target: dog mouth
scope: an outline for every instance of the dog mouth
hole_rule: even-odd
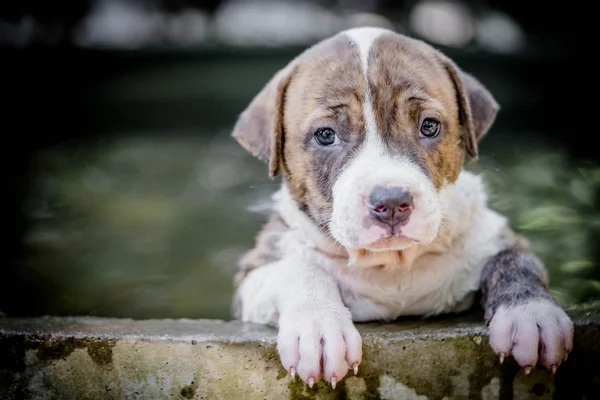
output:
[[[372,251],[390,251],[402,250],[413,245],[421,242],[420,238],[413,235],[412,232],[406,232],[406,227],[403,223],[393,226],[376,221],[371,218],[367,217],[364,221],[363,225],[357,236],[357,241],[354,247]]]

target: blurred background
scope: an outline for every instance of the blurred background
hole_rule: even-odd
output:
[[[490,88],[502,107],[495,124],[481,144],[481,159],[466,168],[485,174],[493,208],[508,215],[515,230],[525,234],[549,269],[553,294],[565,305],[600,298],[600,214],[598,210],[600,167],[597,148],[593,143],[597,127],[592,108],[590,51],[584,47],[585,5],[561,1],[551,7],[530,2],[468,1],[314,0],[310,1],[210,0],[83,0],[44,2],[3,0],[0,4],[0,91],[2,98],[3,166],[8,202],[6,228],[8,256],[0,268],[0,311],[10,316],[57,315],[88,315],[139,318],[228,318],[237,258],[253,245],[255,236],[266,217],[262,205],[279,184],[267,178],[266,166],[243,151],[229,136],[236,117],[275,72],[309,45],[340,30],[363,25],[387,27],[432,43]]]

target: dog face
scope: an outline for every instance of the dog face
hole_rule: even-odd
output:
[[[385,30],[373,28],[359,28],[342,32],[311,47],[278,72],[241,115],[232,134],[249,151],[268,162],[272,178],[282,171],[288,189],[303,211],[322,229],[348,250],[366,249],[372,251],[401,250],[415,243],[428,244],[436,238],[448,205],[448,192],[461,170],[466,152],[472,157],[477,157],[477,142],[491,126],[499,107],[488,91],[474,78],[461,70],[449,59],[425,43]]]

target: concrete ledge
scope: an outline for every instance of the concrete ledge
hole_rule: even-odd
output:
[[[540,367],[526,377],[510,359],[501,366],[487,344],[487,331],[478,315],[428,321],[414,319],[395,324],[359,324],[364,342],[364,358],[358,376],[346,377],[334,391],[322,382],[311,389],[298,380],[293,382],[280,365],[275,346],[276,331],[266,327],[211,320],[148,320],[142,321],[94,318],[49,318],[27,319],[0,318],[0,399],[359,399],[600,399],[600,302],[568,309],[576,324],[575,349],[555,376]]]

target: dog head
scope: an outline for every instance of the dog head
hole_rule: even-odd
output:
[[[448,203],[450,189],[461,171],[466,154],[477,158],[479,140],[491,126],[499,108],[493,97],[475,78],[459,69],[451,60],[424,42],[379,28],[357,28],[341,32],[309,48],[277,73],[240,116],[232,133],[243,147],[268,163],[271,178],[281,171],[289,191],[300,207],[315,223],[348,250],[384,251],[404,249],[416,243],[429,244],[437,237]]]

